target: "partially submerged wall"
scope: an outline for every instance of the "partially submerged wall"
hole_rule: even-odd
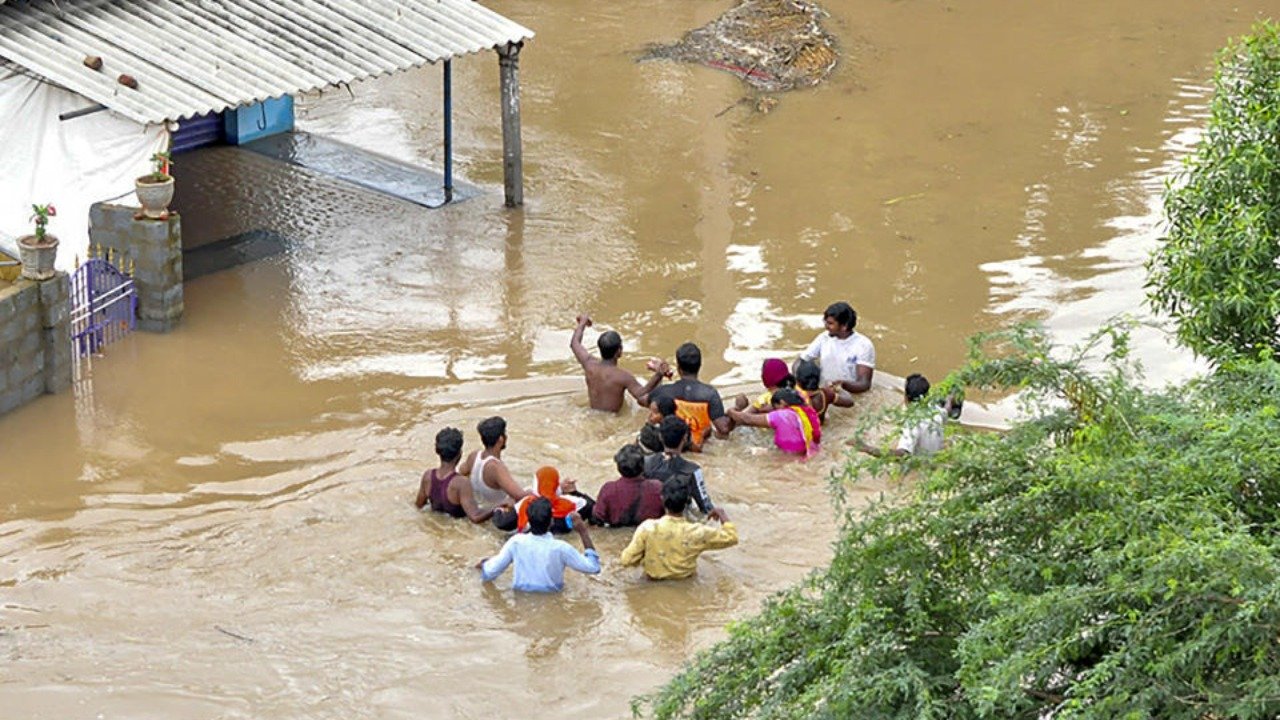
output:
[[[63,272],[48,280],[37,282],[21,279],[7,285],[0,285],[0,414],[6,413],[47,393],[60,392],[70,387],[72,379],[72,353],[68,314],[69,276]]]
[[[89,232],[91,243],[111,251],[112,257],[123,257],[129,259],[138,300],[138,329],[153,332],[167,332],[176,327],[184,310],[183,265],[180,216],[171,212],[167,220],[134,219],[138,208],[96,202],[91,208],[89,215]]]

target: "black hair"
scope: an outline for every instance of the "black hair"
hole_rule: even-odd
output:
[[[691,492],[689,478],[684,475],[674,475],[663,483],[662,498],[664,507],[669,513],[680,514],[684,512],[690,500]]]
[[[654,453],[661,453],[663,449],[662,441],[658,425],[653,423],[647,423],[641,428],[638,439],[639,445],[644,451]]]
[[[665,394],[656,401],[657,412],[663,417],[674,415],[677,410],[677,406],[675,398]]]
[[[494,416],[481,421],[477,426],[477,430],[481,438],[484,448],[488,449],[493,447],[506,433],[506,422],[501,416]]]
[[[611,360],[616,358],[622,350],[622,340],[619,334],[615,331],[610,330],[605,332],[598,337],[597,344],[603,360]]]
[[[773,392],[771,400],[773,405],[784,404],[790,406],[799,406],[805,404],[803,398],[796,390],[789,388],[779,388]]]
[[[670,415],[662,419],[659,426],[659,431],[664,449],[683,450],[690,433],[688,424],[682,419],[675,415]]]
[[[908,376],[905,381],[905,392],[908,402],[917,400],[927,395],[930,389],[930,383],[923,375],[916,373]]]
[[[446,427],[438,432],[435,437],[435,452],[443,462],[455,462],[461,457],[464,441],[463,435],[460,430],[452,427]]]
[[[851,330],[856,326],[857,320],[857,313],[847,302],[839,301],[828,306],[823,315],[824,319],[831,318],[835,320],[837,324]]]
[[[819,366],[814,362],[810,360],[800,360],[796,365],[794,371],[798,386],[807,391],[817,391],[820,386],[820,380],[821,376]]]
[[[644,470],[644,453],[637,444],[626,444],[614,456],[615,463],[618,471],[622,477],[635,478],[641,476]]]
[[[697,345],[691,342],[686,342],[679,347],[676,352],[677,367],[681,373],[696,374],[700,371],[702,360],[701,352]]]
[[[791,374],[788,374],[781,379],[775,387],[775,389],[794,389],[797,385],[797,380],[795,376]]]
[[[543,535],[549,531],[552,523],[552,506],[549,498],[539,497],[530,501],[526,514],[530,531],[533,535]]]

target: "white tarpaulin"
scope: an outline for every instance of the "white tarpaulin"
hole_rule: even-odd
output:
[[[58,269],[71,270],[77,256],[85,258],[88,245],[88,213],[92,203],[119,198],[118,203],[137,205],[132,194],[135,179],[151,170],[150,156],[168,146],[168,135],[163,126],[144,126],[105,110],[63,121],[59,115],[95,104],[80,95],[27,76],[0,69],[0,236],[16,237],[33,233],[34,227],[30,220],[32,204],[53,204],[58,215],[50,220],[48,231],[60,239],[57,262]]]

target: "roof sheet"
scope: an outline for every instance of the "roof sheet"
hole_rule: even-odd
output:
[[[470,0],[139,0],[34,0],[18,3],[0,1],[0,56],[141,123],[155,123],[218,111],[267,99],[372,77],[532,38],[534,32]],[[136,79],[136,90],[117,82],[122,74]],[[90,69],[86,57],[101,57],[101,70]]]

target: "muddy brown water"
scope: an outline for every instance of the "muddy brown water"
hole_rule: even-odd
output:
[[[615,563],[626,533],[597,532],[606,570],[597,578],[570,577],[563,597],[513,597],[507,579],[482,587],[470,565],[499,546],[497,533],[416,513],[408,504],[438,428],[464,427],[471,448],[477,419],[498,412],[511,422],[510,464],[522,478],[549,461],[593,490],[612,475],[609,458],[640,421],[636,412],[617,417],[588,413],[565,343],[579,308],[624,333],[632,367],[692,337],[705,348],[707,376],[725,385],[750,381],[762,356],[793,353],[817,333],[821,308],[838,297],[853,301],[888,373],[941,375],[962,359],[964,336],[1017,319],[1043,318],[1062,340],[1077,339],[1104,317],[1140,306],[1143,255],[1157,236],[1158,191],[1202,124],[1212,53],[1274,5],[1269,2],[829,2],[845,59],[825,86],[785,96],[767,116],[736,102],[749,93],[734,77],[702,68],[631,59],[650,42],[668,42],[721,13],[727,4],[681,0],[611,3],[574,1],[491,4],[539,32],[522,56],[528,206],[520,214],[503,211],[495,60],[490,53],[455,61],[458,173],[490,194],[432,212],[234,150],[204,154],[188,172],[187,233],[212,239],[263,226],[289,239],[286,253],[189,283],[184,326],[168,336],[135,335],[95,362],[79,393],[46,398],[0,420],[0,704],[6,717],[92,718],[615,717],[767,596],[827,561],[835,526],[823,484],[838,451],[805,465],[778,458],[758,434],[716,444],[703,460],[713,490],[741,526],[742,545],[705,558],[696,581],[650,584]],[[300,126],[416,162],[439,164],[439,70],[430,67],[301,101]],[[1146,329],[1137,342],[1156,382],[1185,375],[1195,364]],[[829,434],[846,436],[854,419],[841,415]],[[887,488],[869,482],[856,488],[863,499]]]

